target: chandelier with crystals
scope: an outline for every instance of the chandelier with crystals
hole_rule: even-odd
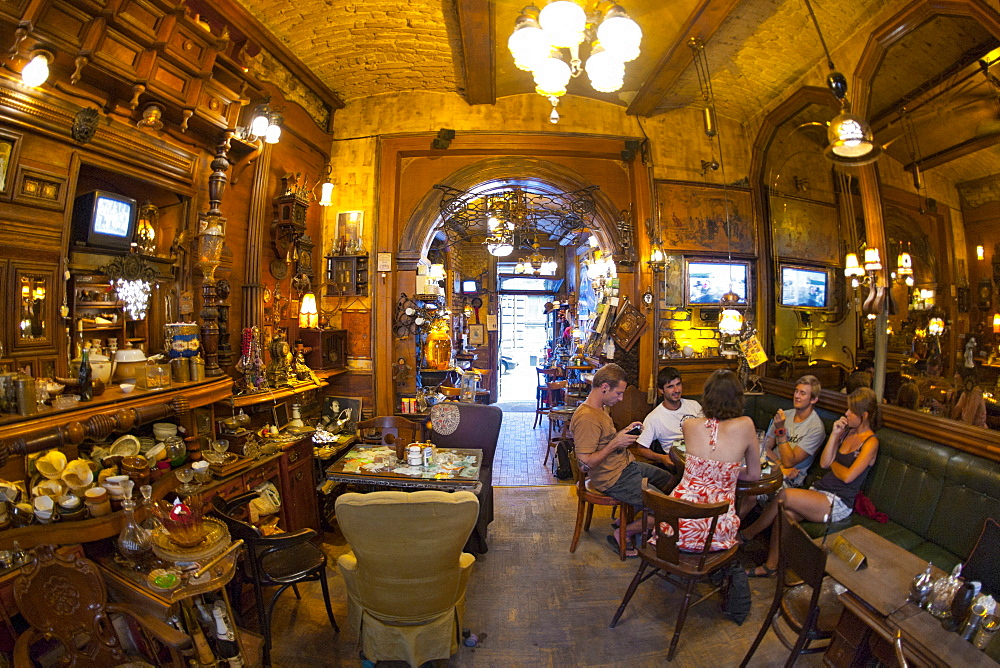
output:
[[[517,68],[533,73],[537,93],[549,99],[553,108],[549,121],[557,124],[559,117],[556,107],[570,79],[586,71],[592,87],[599,92],[610,93],[618,91],[624,84],[625,64],[639,57],[642,32],[637,23],[630,18],[621,6],[607,0],[588,2],[586,9],[574,0],[553,0],[540,10],[534,5],[526,6],[515,21],[515,28],[507,43]],[[579,49],[583,43],[590,49],[585,64]],[[569,63],[564,57],[568,51]]]
[[[116,257],[107,265],[100,267],[100,271],[108,277],[114,286],[118,299],[123,302],[125,312],[131,320],[141,320],[145,318],[156,274],[155,270],[137,253],[132,253],[127,255]]]
[[[460,241],[482,241],[493,256],[505,257],[518,248],[535,250],[534,245],[539,237],[565,245],[590,226],[596,214],[596,203],[594,197],[597,185],[570,192],[547,192],[529,189],[525,186],[497,187],[465,191],[439,184],[433,187],[443,192],[440,204],[442,227],[449,246]]]

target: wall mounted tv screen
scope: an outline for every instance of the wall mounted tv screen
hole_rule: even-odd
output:
[[[826,270],[789,266],[781,266],[781,273],[782,284],[780,302],[782,306],[797,308],[827,308],[829,293],[829,274]]]
[[[89,247],[126,250],[130,248],[134,234],[138,208],[136,200],[117,194],[99,190],[80,195],[75,199],[73,213],[73,240]]]
[[[749,267],[748,263],[736,263],[700,261],[688,261],[687,266],[687,304],[692,305],[718,305],[723,295],[731,290],[739,296],[739,304],[747,305],[747,291]]]

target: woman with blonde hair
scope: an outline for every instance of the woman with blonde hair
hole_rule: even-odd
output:
[[[835,422],[821,456],[821,465],[830,471],[809,489],[786,488],[780,491],[777,498],[765,509],[760,518],[743,532],[744,539],[749,541],[768,527],[772,527],[770,547],[767,559],[764,564],[747,572],[752,577],[771,577],[777,566],[779,545],[773,525],[778,513],[778,499],[783,499],[785,508],[793,520],[827,521],[837,522],[847,518],[853,510],[854,500],[875,461],[878,450],[878,440],[873,431],[881,426],[878,398],[870,388],[859,388],[847,397],[848,408],[845,415]]]

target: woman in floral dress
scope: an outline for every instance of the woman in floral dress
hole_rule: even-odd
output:
[[[729,510],[719,518],[711,547],[712,551],[727,549],[736,543],[740,524],[734,505],[737,479],[756,480],[760,477],[759,447],[755,426],[751,418],[744,416],[744,396],[742,387],[733,371],[718,370],[711,375],[705,385],[702,401],[704,418],[688,418],[682,426],[686,449],[686,461],[682,480],[671,493],[672,497],[699,503],[731,502]],[[703,549],[711,523],[710,519],[681,520],[678,546],[683,550],[699,551]]]

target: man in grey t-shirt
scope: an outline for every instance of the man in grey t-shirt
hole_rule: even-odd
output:
[[[772,460],[780,461],[786,484],[795,487],[801,486],[817,452],[826,438],[826,432],[821,419],[814,410],[814,406],[818,400],[821,389],[818,379],[810,374],[797,379],[793,396],[794,417],[788,420],[783,409],[779,409],[773,419],[764,439],[764,449]]]

